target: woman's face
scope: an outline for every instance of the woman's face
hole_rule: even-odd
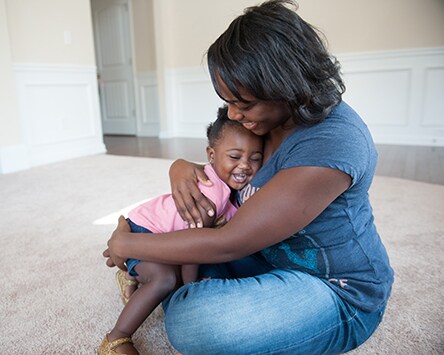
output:
[[[246,128],[257,135],[263,136],[267,134],[277,127],[283,127],[290,128],[294,126],[289,107],[285,103],[276,101],[265,101],[259,100],[250,94],[243,88],[238,88],[239,93],[246,102],[239,101],[230,91],[224,82],[219,77],[218,81],[219,93],[228,105],[228,117],[232,120],[238,121]]]

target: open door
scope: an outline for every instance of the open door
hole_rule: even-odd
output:
[[[98,82],[101,106],[103,134],[112,134],[135,135],[137,131],[136,120],[133,68],[129,9],[127,0],[91,0],[91,4],[94,32],[96,56],[98,71]]]

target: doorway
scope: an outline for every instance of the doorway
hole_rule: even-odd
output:
[[[136,135],[137,131],[134,80],[134,67],[130,17],[129,0],[91,0],[91,6],[98,78],[98,82],[103,134],[126,135]]]

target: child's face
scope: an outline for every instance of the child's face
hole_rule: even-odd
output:
[[[242,127],[225,126],[222,131],[222,135],[214,147],[208,147],[207,152],[208,158],[218,176],[230,187],[235,190],[239,190],[249,183],[254,175],[262,165],[263,153],[263,139]]]

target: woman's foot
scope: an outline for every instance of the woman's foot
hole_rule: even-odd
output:
[[[138,284],[138,283],[135,278],[128,274],[128,272],[123,271],[119,269],[116,274],[116,279],[121,295],[122,301],[125,305],[126,304],[133,293],[137,290]]]

